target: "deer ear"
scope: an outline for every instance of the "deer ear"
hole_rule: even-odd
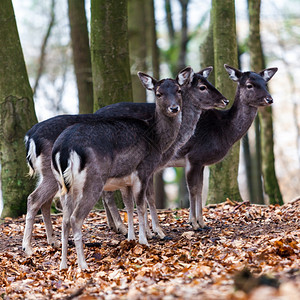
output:
[[[212,71],[214,69],[212,68],[214,67],[210,66],[206,68],[205,68],[198,72],[198,74],[199,74],[205,78],[209,78],[208,77]]]
[[[141,72],[139,72],[137,73],[142,84],[146,89],[150,90],[154,90],[155,85],[157,81],[157,80],[151,77],[151,76]]]
[[[193,79],[194,75],[194,72],[192,68],[190,67],[186,67],[185,69],[181,70],[178,74],[176,78],[176,82],[177,81],[179,85],[183,85],[187,83],[191,83]]]
[[[224,64],[224,67],[227,72],[228,73],[231,80],[235,81],[239,81],[240,77],[241,79],[242,73],[242,72],[226,64]]]
[[[277,72],[278,68],[274,67],[276,68],[270,68],[260,71],[262,72],[257,73],[262,76],[265,81],[267,82],[273,77],[276,72]]]

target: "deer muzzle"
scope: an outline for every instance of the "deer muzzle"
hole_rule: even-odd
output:
[[[265,97],[264,100],[267,105],[269,105],[273,103],[273,101],[272,97]]]
[[[168,112],[172,114],[177,114],[180,110],[180,106],[178,105],[173,105],[169,107],[168,108]]]

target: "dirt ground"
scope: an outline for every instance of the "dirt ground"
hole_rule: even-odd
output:
[[[12,219],[5,219],[0,226],[0,298],[7,299],[160,299],[267,299],[300,299],[300,198],[283,206],[261,206],[244,203],[240,204],[229,200],[221,204],[207,207],[203,211],[207,228],[193,232],[188,222],[188,210],[159,210],[159,216],[161,224],[168,238],[162,241],[157,238],[149,240],[150,247],[140,245],[134,241],[128,242],[124,236],[114,233],[108,228],[104,211],[92,211],[84,224],[85,255],[90,268],[82,273],[77,267],[75,249],[71,238],[69,242],[68,270],[59,271],[61,250],[47,245],[44,225],[40,216],[37,217],[33,237],[34,254],[30,257],[25,256],[21,248],[24,225],[24,218]],[[62,216],[56,215],[52,217],[57,238],[60,239]],[[137,220],[135,216],[136,233],[138,233]],[[122,216],[126,221],[126,214],[122,210]]]

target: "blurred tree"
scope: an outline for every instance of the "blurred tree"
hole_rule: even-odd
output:
[[[265,192],[268,197],[271,204],[283,204],[282,196],[280,190],[275,171],[274,144],[273,133],[272,106],[259,109],[259,116],[261,136],[262,160],[262,166]],[[249,19],[250,23],[249,43],[249,47],[251,62],[251,69],[257,72],[265,68],[265,65],[263,53],[260,36],[260,12],[261,0],[248,0]],[[258,130],[255,132],[259,134]]]
[[[160,65],[159,50],[157,46],[156,21],[155,17],[154,0],[146,0],[145,3],[145,8],[147,13],[145,17],[146,17],[146,27],[147,29],[146,34],[147,56],[147,62],[150,62],[148,66],[148,70],[152,70],[153,76],[154,78],[159,79],[160,77]],[[154,178],[154,184],[156,207],[159,208],[166,208],[166,197],[164,188],[163,171],[156,174]]]
[[[210,20],[209,27],[204,40],[202,44],[200,46],[200,60],[201,68],[204,68],[208,66],[214,66],[214,53],[213,32],[213,18],[212,11],[211,9],[210,16]],[[210,75],[209,80],[212,84],[215,84],[215,74],[214,70],[213,70]]]
[[[2,0],[0,3],[0,17],[2,25],[0,29],[0,42],[2,46],[0,49],[0,116],[1,128],[0,133],[1,169],[2,191],[4,206],[2,217],[8,216],[13,217],[26,213],[26,200],[28,195],[34,188],[35,183],[26,174],[28,172],[25,159],[25,149],[23,141],[25,134],[30,127],[37,122],[34,110],[32,90],[29,83],[15,18],[12,2],[11,0]]]
[[[87,26],[87,22],[85,8],[85,0],[68,0],[68,11],[71,31],[71,35],[73,54],[73,58],[77,84],[79,103],[79,113],[93,113],[93,86],[92,81],[91,58],[89,43],[89,38]]]
[[[237,53],[236,26],[235,17],[235,7],[234,0],[222,0],[224,1],[213,0],[212,3],[213,40],[214,53],[215,85],[228,99],[234,99],[236,87],[234,83],[228,78],[228,74],[224,70],[224,62],[234,67],[238,66]],[[241,197],[239,191],[237,179],[238,174],[239,156],[239,148],[240,144],[238,141],[232,148],[223,161],[210,167],[208,203],[217,203],[225,201],[227,197],[233,200],[240,201]]]
[[[106,105],[122,101],[133,101],[130,71],[128,37],[127,18],[127,0],[117,1],[91,0],[91,48],[92,70],[93,83],[94,105],[94,111]]]
[[[167,20],[168,30],[168,37],[169,45],[168,49],[162,52],[163,58],[167,63],[171,72],[172,76],[176,76],[179,71],[185,67],[186,67],[187,47],[190,37],[188,33],[188,24],[187,20],[188,16],[187,10],[188,8],[189,0],[179,0],[181,8],[181,18],[180,29],[176,32],[174,28],[172,17],[172,10],[171,1],[165,0],[165,11]]]
[[[146,57],[147,59],[147,31],[150,31],[151,28],[146,26],[146,6],[148,1],[132,0],[128,0],[128,25],[129,47],[130,58],[131,74],[133,97],[134,102],[146,102],[146,90],[142,85],[136,73],[139,71],[147,72]],[[147,14],[149,13],[147,10]]]
[[[39,64],[37,65],[39,65],[33,88],[33,94],[35,95],[37,89],[39,84],[40,79],[44,70],[45,61],[46,53],[46,49],[51,33],[52,30],[55,23],[55,7],[56,1],[54,0],[51,1],[50,14],[50,18],[46,33],[43,39],[43,40],[40,53]]]

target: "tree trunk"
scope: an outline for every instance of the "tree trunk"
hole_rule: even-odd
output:
[[[230,100],[232,105],[235,94],[236,86],[228,77],[228,76],[224,70],[224,62],[234,67],[238,66],[237,53],[236,28],[235,17],[235,9],[234,0],[222,0],[224,1],[212,0],[213,29],[214,52],[215,72],[215,86]],[[210,167],[210,175],[208,201],[210,203],[219,203],[224,201],[228,198],[238,201],[242,199],[239,191],[237,177],[238,177],[239,151],[240,143],[237,142],[228,153],[226,158],[221,162]]]
[[[213,18],[212,11],[211,9],[210,18],[210,22],[207,34],[204,41],[203,42],[200,47],[200,60],[201,68],[204,68],[210,66],[214,66],[214,53],[213,32]],[[209,80],[214,86],[215,83],[215,75],[214,68],[210,75]]]
[[[94,103],[94,111],[106,105],[122,101],[133,101],[130,71],[128,38],[127,19],[127,0],[117,1],[93,0],[91,2],[91,48],[92,68]]]
[[[78,93],[79,103],[79,113],[93,113],[93,86],[92,81],[91,58],[89,43],[89,38],[87,26],[87,22],[85,10],[85,0],[68,0],[68,9],[70,26],[74,65],[76,77]]]
[[[28,171],[25,158],[25,149],[23,141],[25,133],[37,122],[34,110],[32,90],[30,86],[16,24],[14,12],[11,0],[2,0],[0,3],[0,17],[1,21],[0,36],[0,40],[2,47],[0,47],[0,110],[1,112],[0,117],[1,127],[0,131],[1,169],[2,191],[4,206],[2,217],[8,216],[13,217],[26,213],[26,199],[28,195],[34,189],[35,181],[26,176]]]
[[[178,72],[186,67],[187,46],[188,40],[188,28],[187,15],[188,3],[189,5],[189,0],[179,0],[179,1],[181,5],[181,32],[180,49],[178,61]]]
[[[175,32],[173,23],[172,16],[171,1],[169,0],[165,0],[165,8],[167,24],[168,31],[169,37],[171,41],[174,40],[175,36]]]
[[[276,176],[275,170],[274,147],[273,132],[272,109],[271,107],[259,109],[259,116],[261,137],[262,161],[262,170],[264,181],[264,186],[265,192],[268,197],[271,204],[283,204],[282,196],[280,190]],[[250,30],[249,39],[249,45],[251,64],[251,69],[257,72],[265,68],[265,64],[260,36],[260,10],[261,0],[248,0]]]
[[[159,80],[160,76],[159,50],[156,41],[157,41],[155,17],[154,2],[153,0],[148,0],[145,2],[146,8],[145,6],[147,12],[146,17],[147,33],[146,31],[147,43],[146,41],[147,47],[147,61],[151,61],[151,65],[147,68],[152,70],[153,77]],[[156,173],[154,177],[154,184],[156,207],[159,208],[166,208],[166,196],[164,187],[163,172]]]
[[[55,7],[56,1],[54,0],[51,1],[50,15],[50,19],[46,33],[43,39],[42,45],[41,48],[41,52],[39,60],[39,66],[35,81],[33,88],[33,95],[35,95],[38,88],[39,82],[41,77],[43,73],[46,55],[46,49],[49,39],[51,35],[52,28],[54,27],[55,23]]]
[[[138,0],[128,0],[128,25],[129,45],[130,61],[131,71],[131,75],[133,94],[133,102],[146,102],[146,90],[142,85],[137,75],[137,71],[147,72],[146,58],[147,56],[147,46],[146,31],[151,29],[146,27],[146,2]]]

